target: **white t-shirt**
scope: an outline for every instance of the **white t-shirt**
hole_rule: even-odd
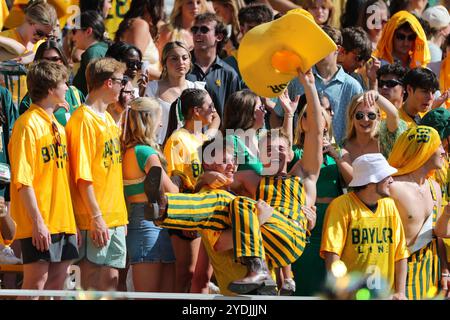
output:
[[[156,98],[159,102],[161,106],[162,110],[162,126],[159,131],[157,135],[157,143],[162,144],[166,135],[167,130],[168,126],[169,116],[171,103],[163,100],[159,98],[159,80],[153,80],[148,83],[144,95],[146,97],[152,97]],[[192,88],[197,89],[205,89],[206,82],[197,81],[193,82],[186,79],[187,88],[192,89]]]

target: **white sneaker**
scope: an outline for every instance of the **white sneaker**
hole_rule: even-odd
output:
[[[13,249],[8,246],[6,246],[2,249],[0,249],[0,264],[22,264],[22,260],[19,258],[15,256]]]
[[[294,294],[296,290],[296,285],[295,281],[291,278],[286,278],[283,283],[281,289],[279,293],[280,296],[290,296]]]
[[[219,287],[212,282],[209,282],[208,284],[209,294],[220,294],[220,290]]]

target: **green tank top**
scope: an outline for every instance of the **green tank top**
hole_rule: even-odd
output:
[[[255,155],[251,154],[248,148],[239,136],[235,135],[228,135],[226,138],[227,143],[232,143],[234,150],[234,155],[238,162],[238,167],[237,171],[251,170],[255,172],[256,174],[261,175],[263,166],[259,159]]]
[[[134,148],[135,154],[138,164],[139,168],[145,173],[145,165],[149,157],[155,154],[158,154],[156,150],[149,146],[145,145],[136,145]],[[139,179],[129,180],[124,180],[124,188],[125,196],[130,196],[139,194],[144,193],[144,185],[143,181],[145,180],[145,176]]]
[[[317,197],[336,197],[342,195],[342,188],[340,184],[340,176],[337,165],[335,161],[332,157],[327,154],[324,154],[324,160],[321,166],[319,177],[317,183]],[[292,168],[302,157],[303,153],[303,149],[301,149],[297,146],[293,147],[294,156],[293,160],[288,164],[288,173]]]

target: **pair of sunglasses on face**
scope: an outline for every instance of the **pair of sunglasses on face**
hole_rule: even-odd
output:
[[[402,33],[396,33],[395,36],[397,40],[404,41],[406,39],[411,42],[411,41],[415,41],[415,40],[417,36],[418,35],[414,34],[416,33],[407,35]]]
[[[360,120],[362,120],[366,115],[368,119],[373,121],[374,120],[377,118],[377,114],[373,112],[363,113],[365,112],[358,111],[355,115],[355,119],[359,121]]]
[[[390,80],[379,80],[378,83],[378,87],[381,88],[385,87],[392,88],[398,85],[402,85],[402,82],[398,80],[392,79]]]
[[[127,61],[126,64],[128,69],[138,70],[142,68],[143,63],[140,61]]]
[[[196,35],[199,31],[202,34],[207,34],[211,29],[207,28],[209,27],[203,26],[193,26],[191,29],[192,34]]]

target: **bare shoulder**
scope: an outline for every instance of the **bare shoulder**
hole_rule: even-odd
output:
[[[140,18],[137,18],[131,23],[130,28],[132,30],[138,30],[147,31],[149,30],[149,26],[147,22],[144,20]]]

